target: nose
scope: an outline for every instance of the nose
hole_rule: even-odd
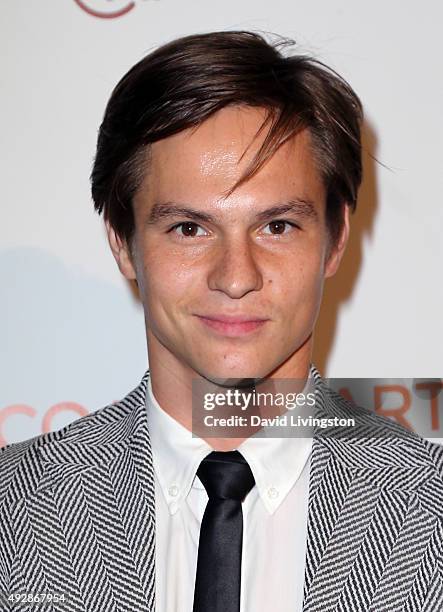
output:
[[[263,277],[258,265],[257,254],[254,250],[254,245],[246,238],[238,238],[225,241],[216,255],[208,277],[208,285],[210,289],[222,291],[232,299],[238,299],[252,291],[259,291],[263,285]]]

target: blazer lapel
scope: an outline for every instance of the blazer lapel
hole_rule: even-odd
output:
[[[64,593],[70,610],[115,611],[142,609],[154,612],[155,606],[155,511],[151,448],[147,426],[145,399],[147,375],[141,385],[121,402],[97,412],[76,424],[60,439],[43,445],[39,450],[41,468],[32,494],[17,501],[12,510],[12,519],[17,537],[17,550],[20,564],[15,575],[24,577],[26,592],[45,592]]]
[[[432,599],[441,584],[439,575],[443,543],[442,517],[443,513],[443,483],[418,436],[381,420],[369,411],[351,406],[327,388],[317,374],[318,417],[356,417],[356,426],[351,433],[315,429],[311,461],[304,612],[364,610],[369,612],[432,610]],[[440,509],[430,500],[437,492]]]

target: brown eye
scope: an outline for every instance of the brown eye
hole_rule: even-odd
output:
[[[265,233],[269,233],[273,235],[281,235],[287,233],[286,228],[286,226],[290,226],[293,228],[297,226],[295,224],[285,220],[278,220],[270,222],[267,226],[268,227],[269,227],[271,231]]]
[[[183,223],[182,225],[182,229],[183,235],[188,236],[195,236],[196,234],[197,228],[196,224],[192,223]]]
[[[270,222],[270,226],[272,229],[272,233],[280,234],[284,232],[285,226],[286,225],[285,222],[281,221]]]
[[[184,237],[188,238],[200,236],[205,234],[198,234],[198,231],[203,229],[199,225],[193,222],[182,222],[177,224],[169,230],[179,235],[179,237]],[[180,232],[176,231],[180,228]]]

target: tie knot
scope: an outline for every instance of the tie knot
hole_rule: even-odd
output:
[[[220,452],[214,451],[209,454],[201,463],[197,472],[198,476],[205,488],[209,498],[230,499],[242,501],[255,484],[254,476],[248,464],[242,455],[238,451]]]

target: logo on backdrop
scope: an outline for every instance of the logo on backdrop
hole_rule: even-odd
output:
[[[111,19],[120,17],[130,12],[135,6],[135,0],[74,0],[75,3],[84,11],[90,15],[98,18],[107,19]]]

